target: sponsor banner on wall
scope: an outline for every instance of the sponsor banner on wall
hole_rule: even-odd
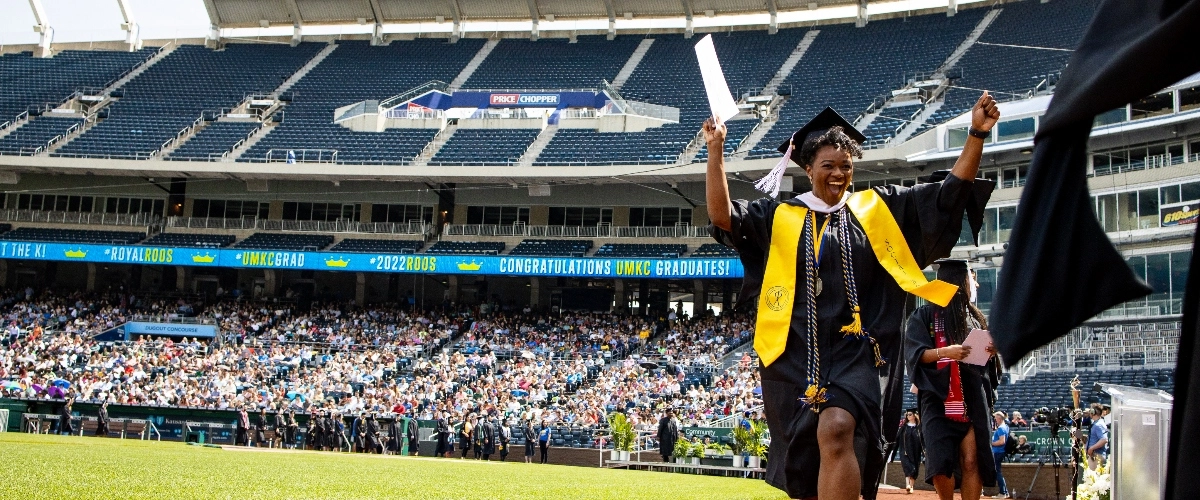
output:
[[[211,338],[216,336],[217,331],[214,325],[169,323],[128,322],[123,325],[125,332],[126,339],[138,335],[175,336],[186,337],[204,337]]]
[[[659,259],[647,258],[547,258],[491,256],[407,254],[379,254],[229,249],[168,248],[131,245],[96,245],[6,241],[0,243],[0,258],[123,264],[143,264],[243,268],[439,274],[461,274],[614,278],[676,278],[680,279],[739,278],[743,276],[743,268],[739,259],[703,258]]]
[[[1160,217],[1161,225],[1165,227],[1181,225],[1193,225],[1200,222],[1200,201],[1183,204],[1176,204],[1172,206],[1166,206],[1160,207]]]
[[[560,101],[560,94],[552,93],[548,94],[544,93],[533,94],[529,93],[504,93],[502,94],[494,93],[490,95],[489,104],[494,107],[557,107]]]

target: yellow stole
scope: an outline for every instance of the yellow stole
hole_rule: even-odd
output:
[[[797,286],[797,260],[803,226],[808,208],[781,203],[776,209],[772,226],[771,243],[760,293],[754,343],[754,347],[764,365],[768,366],[783,353],[788,338]],[[904,291],[946,307],[958,287],[939,280],[928,281],[916,261],[894,217],[877,192],[869,189],[851,195],[846,205],[861,225],[879,263]]]

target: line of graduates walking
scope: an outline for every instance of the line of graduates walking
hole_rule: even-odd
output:
[[[501,421],[495,415],[481,416],[472,413],[458,426],[457,439],[461,452],[460,459],[466,459],[472,452],[475,459],[490,460],[491,456],[498,454],[501,461],[505,461],[510,452],[510,446],[512,438],[512,432],[508,420]],[[437,422],[438,446],[436,455],[448,457],[453,449],[453,445],[449,443],[450,426],[444,417],[439,415]],[[532,453],[527,450],[526,462],[532,457]],[[530,441],[526,435],[527,448]]]

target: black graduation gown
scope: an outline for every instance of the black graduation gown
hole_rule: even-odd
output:
[[[260,446],[266,442],[266,435],[267,421],[265,416],[260,415],[257,421],[255,431],[255,445]]]
[[[495,453],[495,446],[496,442],[495,437],[495,430],[493,424],[489,422],[484,422],[477,431],[482,445],[481,453],[486,456]]]
[[[442,455],[450,451],[452,451],[448,442],[450,433],[448,422],[443,418],[438,418],[436,425],[437,441],[435,454]]]
[[[72,420],[71,408],[64,404],[60,411],[59,418],[59,433],[73,434],[74,432]]]
[[[403,435],[400,428],[401,423],[398,417],[389,423],[387,427],[388,431],[387,449],[392,452],[397,452],[402,448],[401,441]]]
[[[408,453],[417,453],[419,450],[419,427],[416,418],[409,418],[406,427],[406,433],[408,441]]]
[[[906,327],[905,358],[912,382],[918,389],[917,395],[926,459],[926,482],[932,484],[932,478],[937,475],[961,478],[959,446],[970,428],[973,428],[977,452],[976,456],[980,477],[984,486],[993,486],[995,482],[995,467],[990,445],[991,399],[989,395],[995,388],[995,383],[989,373],[997,367],[995,357],[984,367],[959,362],[960,375],[967,415],[970,422],[956,422],[946,418],[944,403],[949,388],[950,368],[938,369],[937,363],[919,363],[920,357],[926,350],[935,348],[932,324],[937,306],[927,305],[917,309],[911,316]]]
[[[353,423],[353,435],[352,437],[354,446],[358,452],[364,452],[366,444],[365,437],[365,420],[361,417],[357,417]]]
[[[897,444],[897,449],[904,473],[905,477],[916,478],[923,456],[923,443],[919,425],[909,425],[905,423],[899,429],[896,440]]]
[[[101,437],[106,437],[109,431],[110,418],[106,406],[101,406],[98,411],[97,425],[96,432],[96,436]]]
[[[523,435],[525,443],[525,457],[534,457],[534,452],[535,442],[537,439],[537,434],[531,425],[526,425],[523,429]]]
[[[840,245],[834,231],[828,233],[817,275],[823,280],[823,291],[816,299],[821,380],[830,395],[823,408],[838,407],[847,411],[856,419],[855,450],[861,472],[862,496],[867,500],[875,499],[884,462],[882,419],[885,381],[889,401],[900,396],[899,370],[875,367],[873,350],[868,341],[844,336],[839,329],[853,320],[843,284]],[[784,353],[768,367],[760,366],[765,414],[772,437],[765,480],[795,499],[816,496],[820,457],[817,439],[818,416],[798,400],[806,388],[806,313],[803,300],[796,300]],[[940,182],[924,183],[911,187],[889,186],[874,188],[894,216],[918,265],[923,268],[949,255],[960,235],[965,208],[973,185],[952,175]],[[851,214],[851,250],[863,328],[876,339],[886,360],[897,360],[900,356],[906,294],[878,262],[860,223]],[[737,250],[745,271],[739,303],[754,304],[760,290],[770,247],[773,216],[781,202],[766,197],[755,201],[733,200],[730,232],[709,226],[714,239]],[[798,288],[804,280],[804,248],[797,251]],[[899,421],[899,405],[886,419],[888,423]],[[797,198],[782,203],[804,206]]]
[[[376,453],[380,450],[379,433],[379,426],[377,420],[374,418],[368,418],[366,425],[366,447],[370,453]]]
[[[674,453],[674,448],[679,436],[678,430],[678,426],[674,423],[674,419],[667,417],[662,417],[658,425],[658,439],[660,446],[660,455],[665,459]]]

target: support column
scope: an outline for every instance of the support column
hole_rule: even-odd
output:
[[[638,299],[639,303],[638,310],[638,315],[643,316],[647,315],[649,293],[650,291],[649,279],[640,279],[639,284]]]
[[[625,282],[621,279],[616,279],[614,282],[614,299],[616,304],[615,306],[616,312],[622,313],[627,310],[628,302],[625,289]]]
[[[948,17],[952,17],[958,13],[958,0],[948,0],[948,4],[947,15]]]
[[[120,8],[124,21],[120,27],[127,32],[126,43],[130,52],[138,51],[141,48],[140,27],[135,20],[131,5],[131,0],[116,0]]]
[[[363,272],[356,272],[355,304],[360,306],[365,303],[366,283],[366,274]]]
[[[541,284],[541,280],[537,277],[530,277],[530,307],[534,309],[540,309]]]
[[[722,280],[722,316],[731,309],[733,304],[732,299],[732,294],[733,288],[730,280]]]
[[[450,300],[453,304],[457,304],[459,301],[459,277],[456,275],[448,275],[448,292]]]
[[[267,297],[276,297],[277,281],[277,274],[275,270],[267,269],[264,272],[264,295]]]
[[[0,287],[7,287],[8,283],[8,269],[7,260],[0,260]]]
[[[187,286],[186,274],[187,268],[184,266],[175,266],[176,272],[176,285],[175,287],[177,291],[182,292],[186,292],[186,284]]]
[[[693,317],[699,316],[705,313],[708,307],[707,298],[707,292],[706,281],[698,279],[693,282]]]
[[[96,291],[96,264],[92,263],[88,263],[88,287],[86,287],[86,290],[91,291]]]
[[[45,58],[51,56],[51,47],[54,33],[54,29],[50,25],[44,9],[41,0],[28,0],[37,24],[33,27],[34,31],[40,34],[38,45],[34,53],[35,57]]]

